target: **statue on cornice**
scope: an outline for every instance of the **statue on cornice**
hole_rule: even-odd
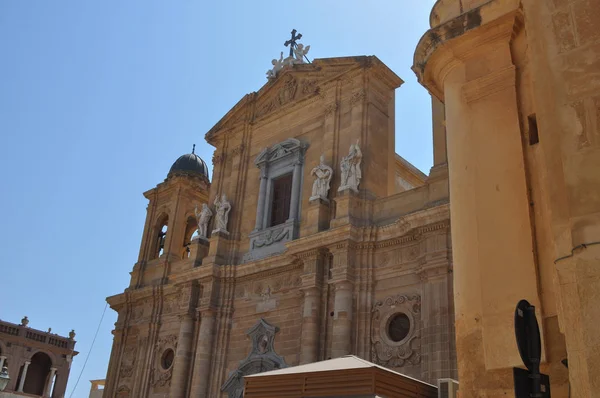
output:
[[[281,51],[279,60],[275,59],[272,60],[272,62],[273,68],[269,70],[266,72],[267,78],[267,79],[271,80],[276,78],[278,73],[284,66],[283,51],[282,53]]]
[[[312,169],[311,174],[315,176],[315,179],[313,183],[312,192],[310,199],[311,200],[319,198],[327,200],[328,193],[330,188],[330,183],[333,173],[333,169],[329,166],[325,164],[325,160],[324,155],[321,155],[319,165]]]
[[[197,205],[195,208],[195,213],[198,225],[198,236],[205,239],[207,238],[207,230],[209,222],[213,215],[213,213],[205,202],[202,205],[202,209],[199,213]]]
[[[310,45],[306,46],[306,48],[303,44],[299,43],[298,43],[294,49],[294,53],[295,57],[294,63],[300,64],[305,63],[304,58],[309,51],[310,49]]]
[[[340,164],[341,172],[342,176],[341,180],[341,184],[337,191],[342,191],[348,189],[358,192],[358,188],[362,176],[361,169],[362,153],[359,146],[358,141],[350,146],[349,154],[343,158]]]
[[[231,206],[224,193],[219,201],[218,194],[215,198],[214,204],[216,211],[216,229],[212,232],[222,232],[228,234],[227,228],[228,220],[229,213],[231,209]]]

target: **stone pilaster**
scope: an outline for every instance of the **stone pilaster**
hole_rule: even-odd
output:
[[[180,317],[181,320],[179,334],[177,342],[177,349],[174,361],[170,392],[170,397],[175,398],[184,398],[186,395],[190,364],[193,352],[192,347],[194,327],[194,319],[192,315],[187,313]]]
[[[453,295],[451,274],[448,259],[444,263],[435,265],[421,271],[419,275],[423,285],[422,290],[423,294],[421,300],[421,321],[422,325],[421,336],[421,353],[422,359],[421,363],[423,380],[435,384],[439,378],[451,378],[456,380],[458,378],[456,360],[454,336]]]
[[[301,344],[300,363],[302,364],[316,362],[318,358],[320,335],[321,305],[321,292],[323,280],[323,263],[326,255],[326,251],[322,249],[318,249],[303,253],[298,256],[303,262],[302,286],[301,289],[304,295]]]
[[[210,381],[212,351],[214,338],[215,314],[214,310],[210,309],[204,309],[199,311],[200,321],[200,326],[197,341],[196,351],[190,391],[190,397],[199,398],[206,398],[208,393],[208,389]]]
[[[353,299],[353,284],[348,281],[339,281],[334,284],[335,289],[334,314],[332,336],[332,343],[331,354],[333,358],[351,354],[352,347],[351,343],[352,333]]]
[[[300,360],[300,364],[306,364],[318,361],[318,359],[320,328],[320,317],[321,297],[319,289],[315,287],[310,287],[302,290],[304,294],[302,329]]]

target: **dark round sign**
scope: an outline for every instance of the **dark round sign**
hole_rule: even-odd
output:
[[[515,311],[515,332],[518,349],[523,362],[531,372],[534,365],[538,370],[541,357],[541,341],[539,328],[535,313],[535,307],[531,305],[527,300],[521,300],[518,304]]]

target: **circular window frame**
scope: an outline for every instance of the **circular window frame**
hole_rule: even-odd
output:
[[[160,358],[160,366],[161,370],[166,371],[170,370],[173,366],[175,359],[175,352],[172,348],[168,347],[170,348],[165,349],[162,354]],[[172,359],[170,365],[166,368],[165,365],[166,358],[169,353],[172,353]]]
[[[407,343],[411,339],[414,334],[415,330],[415,320],[413,314],[408,311],[401,311],[393,311],[386,315],[382,322],[380,330],[380,335],[387,345],[392,346],[401,346]],[[389,334],[389,327],[392,320],[399,315],[404,315],[408,318],[410,326],[408,331],[405,337],[401,340],[397,341],[393,340]]]

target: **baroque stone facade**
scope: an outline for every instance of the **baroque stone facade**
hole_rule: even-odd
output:
[[[436,164],[428,178],[394,153],[394,92],[403,82],[375,57],[316,59],[313,63],[286,66],[258,92],[247,95],[206,134],[206,141],[215,147],[213,178],[211,184],[199,158],[182,170],[178,159],[167,180],[145,194],[150,203],[138,261],[133,268],[130,286],[122,293],[107,299],[118,315],[104,397],[241,397],[244,375],[353,354],[430,383],[442,377],[456,378],[450,225],[446,157],[435,157]],[[191,239],[197,227],[194,209],[224,193],[231,205],[226,234],[214,232],[207,239]],[[360,143],[360,176],[358,189],[339,189],[341,181],[340,164],[353,144]],[[313,197],[312,171],[322,160],[333,169],[327,197]],[[434,141],[439,139],[440,129],[434,131]]]

